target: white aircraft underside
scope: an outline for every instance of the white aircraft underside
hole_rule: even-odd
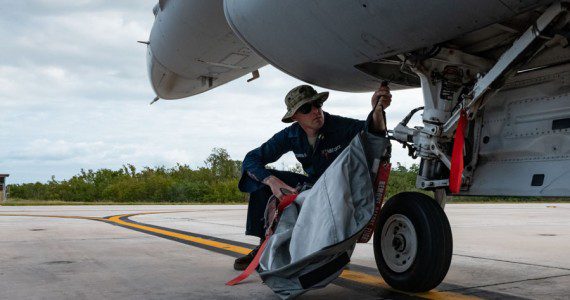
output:
[[[247,74],[268,63],[301,80],[330,89],[359,92],[375,90],[382,80],[390,80],[393,89],[420,87],[418,77],[400,71],[400,61],[396,55],[444,43],[472,54],[484,52],[513,41],[536,15],[531,13],[513,18],[551,1],[506,1],[502,0],[426,1],[407,0],[397,1],[316,1],[299,0],[279,1],[252,0],[248,1],[223,0],[209,1],[186,1],[164,0],[155,8],[156,20],[151,33],[149,48],[149,69],[151,81],[158,96],[163,99],[178,99],[198,94]]]
[[[472,114],[470,118],[480,127],[468,151],[473,150],[461,193],[472,195],[565,196],[570,193],[562,168],[548,177],[542,168],[533,168],[527,174],[519,172],[538,160],[545,160],[544,167],[570,154],[559,138],[566,142],[568,135],[558,135],[560,130],[566,133],[566,112],[570,109],[566,98],[553,108],[559,112],[542,121],[542,126],[532,123],[535,131],[556,134],[557,144],[542,145],[545,135],[537,135],[534,140],[515,140],[535,133],[522,130],[519,134],[505,129],[515,122],[535,119],[507,114],[525,87],[509,92],[509,86],[523,78],[534,78],[535,84],[524,94],[540,96],[546,93],[540,86],[545,80],[545,74],[554,71],[559,81],[553,85],[561,89],[547,92],[553,98],[564,94],[565,76],[570,53],[564,43],[568,28],[565,1],[553,9],[552,1],[523,0],[511,1],[500,0],[376,1],[334,1],[300,0],[275,1],[257,0],[242,1],[234,0],[199,1],[163,0],[153,9],[156,17],[148,45],[148,68],[152,86],[160,99],[180,99],[204,92],[253,72],[268,63],[301,80],[330,89],[359,92],[375,90],[381,81],[388,80],[392,89],[420,87],[424,90],[424,130],[436,130],[422,137],[421,131],[397,127],[393,136],[403,142],[410,142],[418,155],[425,160],[437,160],[444,164],[426,167],[429,171],[418,177],[418,187],[435,189],[445,186],[449,167],[451,134],[457,120],[459,103],[464,104],[466,96],[492,103],[486,111],[488,115],[510,116],[517,120],[506,120],[488,135],[481,136],[484,122],[482,105],[467,107]],[[526,36],[546,45],[524,64],[517,63],[527,54],[514,49],[515,41],[523,39],[526,32],[542,21],[552,27],[556,20],[559,24],[549,32]],[[502,184],[495,170],[517,170],[517,184]],[[495,165],[514,161],[529,163],[499,168]],[[507,97],[507,101],[489,101],[489,97]],[[543,104],[536,100],[534,111],[542,111]],[[558,131],[551,129],[554,121],[558,124]],[[477,81],[487,74],[493,78]],[[522,73],[507,76],[508,71]],[[527,74],[520,70],[536,70]],[[532,48],[528,42],[525,47]]]
[[[432,191],[441,208],[452,190],[450,182],[451,156],[460,112],[465,111],[468,118],[463,155],[465,168],[456,195],[570,197],[570,21],[568,1],[510,0],[401,0],[397,1],[375,0],[287,0],[279,1],[257,0],[162,0],[154,9],[156,17],[148,45],[148,66],[151,83],[158,97],[164,99],[180,99],[201,93],[250,73],[257,77],[256,70],[268,63],[299,79],[325,88],[354,92],[374,91],[382,81],[389,81],[392,90],[422,87],[424,106],[410,113],[422,110],[423,127],[407,128],[407,118],[390,131],[391,138],[407,146],[411,156],[421,158],[416,187]],[[401,237],[419,244],[435,242],[429,247],[439,250],[429,255],[419,251],[416,259],[438,273],[428,276],[414,264],[403,272],[390,271],[389,266],[401,263],[385,256],[380,248],[394,242],[375,238],[374,244],[377,264],[382,275],[391,286],[408,291],[424,291],[435,287],[445,277],[451,257],[451,231],[448,236],[434,235],[421,241],[414,235]],[[449,223],[441,211],[441,223],[415,225],[417,229]],[[415,215],[403,213],[391,216],[405,223]],[[409,192],[397,201],[415,201]],[[427,210],[418,206],[411,210]]]

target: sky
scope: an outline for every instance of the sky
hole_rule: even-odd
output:
[[[160,101],[149,107],[155,95],[147,78],[145,45],[139,44],[136,40],[147,40],[154,20],[152,9],[157,1],[129,0],[114,1],[106,0],[24,0],[3,2],[0,8],[0,34],[3,38],[0,48],[0,173],[9,173],[8,183],[45,182],[54,176],[56,180],[65,180],[85,169],[118,168],[127,163],[137,167],[174,166],[178,163],[196,168],[204,165],[204,161],[214,148],[225,148],[233,159],[242,160],[248,151],[258,146],[287,125],[279,121],[285,112],[284,97],[288,90],[303,83],[270,66],[260,69],[261,78],[247,84],[247,76],[202,94],[184,100]],[[364,120],[370,109],[370,93],[347,93],[331,91],[323,110],[330,113]],[[387,110],[388,127],[393,128],[411,109],[422,105],[420,89],[393,91],[393,103]],[[394,144],[393,161],[409,166],[414,162],[400,146]],[[297,160],[289,153],[273,165],[281,169],[293,166]],[[327,89],[315,87],[320,92]]]

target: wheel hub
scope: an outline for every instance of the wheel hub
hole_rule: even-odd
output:
[[[401,273],[409,269],[413,263],[415,259],[417,251],[417,236],[413,224],[406,216],[399,214],[394,214],[388,218],[382,229],[382,238],[381,245],[383,258],[389,268],[394,272]]]
[[[399,234],[395,236],[394,237],[392,244],[393,248],[397,250],[396,251],[400,252],[404,251],[406,244],[405,237]]]

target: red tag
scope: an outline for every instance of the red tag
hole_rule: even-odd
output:
[[[465,130],[467,123],[467,117],[464,108],[461,112],[456,131],[455,136],[451,160],[451,165],[449,183],[449,188],[452,194],[456,194],[460,192],[460,189],[462,181],[462,176],[464,168],[464,158],[463,153],[465,138]]]

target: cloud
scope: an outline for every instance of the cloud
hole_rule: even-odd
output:
[[[148,0],[99,1],[27,0],[3,3],[3,15],[0,19],[0,34],[4,39],[0,55],[0,173],[10,173],[9,182],[47,181],[52,174],[61,180],[78,173],[80,169],[117,168],[129,162],[139,167],[164,165],[173,167],[177,162],[201,167],[213,147],[225,148],[234,159],[242,159],[248,151],[259,145],[287,125],[279,122],[285,111],[283,100],[286,93],[301,82],[270,66],[260,69],[261,78],[247,84],[245,76],[209,92],[184,100],[168,101],[162,100],[152,106],[148,105],[154,95],[147,78],[146,65],[146,48],[135,41],[147,39],[154,19],[152,8],[157,2]],[[370,95],[333,92],[324,107],[329,112],[355,118],[364,119],[370,110]],[[394,101],[388,112],[388,124],[396,124],[411,108],[421,105],[419,90],[394,92]],[[411,162],[400,148],[395,146],[394,161]],[[286,155],[276,166],[293,166],[296,161],[292,155]]]
[[[5,156],[7,159],[19,161],[27,161],[33,163],[38,162],[42,163],[57,162],[64,160],[76,160],[79,158],[84,158],[92,155],[93,152],[101,149],[104,144],[100,142],[90,143],[71,143],[62,140],[52,141],[45,139],[31,141],[25,148],[11,151]]]
[[[9,40],[3,43],[0,79],[2,83],[2,101],[24,101],[37,102],[44,98],[56,99],[62,97],[80,99],[91,98],[96,95],[100,101],[122,98],[123,101],[139,99],[150,93],[152,89],[147,85],[145,58],[146,48],[135,41],[147,37],[154,18],[151,11],[155,1],[122,1],[115,3],[107,1],[18,1],[4,5],[6,15],[0,21],[0,34]]]

